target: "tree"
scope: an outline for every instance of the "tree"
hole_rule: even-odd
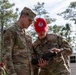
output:
[[[70,42],[71,42],[71,35],[70,37],[71,33],[71,24],[68,24],[68,23],[63,27],[62,28],[60,35],[61,35],[66,38],[67,41]]]
[[[60,35],[65,38],[68,42],[71,42],[71,36],[70,38],[71,30],[71,24],[67,24],[69,23],[65,24],[64,27],[62,24],[61,26],[57,25],[49,26],[49,32],[50,32]]]
[[[44,17],[46,20],[48,25],[49,24],[52,22],[56,21],[56,19],[55,18],[51,18],[49,17],[49,13],[44,9],[44,5],[45,3],[44,2],[40,3],[38,1],[37,5],[34,5],[35,8],[33,10],[37,13],[37,17]]]
[[[67,19],[74,20],[76,24],[76,2],[71,2],[67,9],[64,11],[58,14],[59,15],[63,17],[63,18],[67,20]]]
[[[2,46],[3,42],[2,44],[3,38],[3,34],[4,28],[6,28],[11,25],[15,20],[16,22],[16,20],[18,16],[17,14],[18,8],[16,9],[16,13],[15,11],[14,13],[12,8],[15,4],[14,3],[12,4],[9,3],[8,0],[1,0],[0,3],[0,28],[1,34],[0,32],[1,40],[1,46]],[[1,47],[0,47],[0,48],[1,48]]]
[[[49,31],[48,30],[49,34],[51,32],[56,34],[60,34],[60,32],[63,26],[59,26],[55,24],[55,25],[47,27],[50,29],[48,29]]]
[[[68,20],[68,19],[72,21],[74,21],[74,25],[75,25],[74,27],[76,27],[76,7],[76,2],[71,2],[67,9],[64,11],[58,14],[59,15],[63,17],[64,19]],[[76,34],[76,29],[74,32],[73,30],[71,31],[75,33],[75,36],[73,37],[72,44],[74,43],[75,44],[74,48],[75,47],[74,49],[76,50],[76,36],[75,38]]]

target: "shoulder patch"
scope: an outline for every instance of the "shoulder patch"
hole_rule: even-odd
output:
[[[9,37],[8,33],[5,33],[4,37],[3,41],[4,39],[4,44],[6,45],[10,44],[10,35]]]

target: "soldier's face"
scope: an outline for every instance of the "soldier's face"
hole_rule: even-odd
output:
[[[37,33],[37,34],[40,39],[42,39],[46,37],[46,33],[48,32],[42,31],[40,32]]]
[[[23,15],[22,20],[22,24],[23,28],[27,28],[32,24],[32,20],[30,20],[27,16]]]

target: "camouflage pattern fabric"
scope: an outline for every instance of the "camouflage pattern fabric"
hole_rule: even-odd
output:
[[[34,68],[33,67],[34,71],[34,75],[38,74],[39,75],[70,75],[70,70],[69,57],[72,53],[72,48],[71,50],[70,46],[67,41],[65,41],[62,37],[55,34],[47,34],[46,38],[45,38],[41,40],[38,38],[33,44],[34,50],[41,55],[49,50],[51,50],[53,48],[59,48],[61,51],[63,49],[64,50],[63,53],[56,56],[51,60],[48,61],[48,64],[43,67],[40,67],[39,71],[37,74],[38,67],[37,69],[36,64]]]
[[[22,11],[21,12],[21,13],[26,15],[26,16],[32,20],[34,20],[34,18],[36,15],[32,10],[26,7],[24,7]]]
[[[27,32],[26,33],[24,29],[20,29],[16,23],[15,25],[14,25],[7,29],[5,33],[4,32],[3,41],[3,48],[2,53],[3,57],[2,58],[4,62],[7,69],[8,75],[31,75],[32,71],[31,73],[32,67],[31,69],[32,65],[31,67],[31,61],[30,63],[31,59],[32,47],[32,40],[29,34]]]

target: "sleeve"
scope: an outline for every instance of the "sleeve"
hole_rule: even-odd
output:
[[[8,75],[17,75],[15,71],[12,59],[12,52],[14,44],[14,36],[10,30],[8,30],[4,33],[3,37],[3,41],[2,54],[2,59],[6,67],[6,68]]]
[[[72,47],[71,46],[64,38],[60,37],[58,37],[59,48],[62,50],[64,50],[63,53],[63,54],[67,56],[71,55],[73,51],[72,52]]]

